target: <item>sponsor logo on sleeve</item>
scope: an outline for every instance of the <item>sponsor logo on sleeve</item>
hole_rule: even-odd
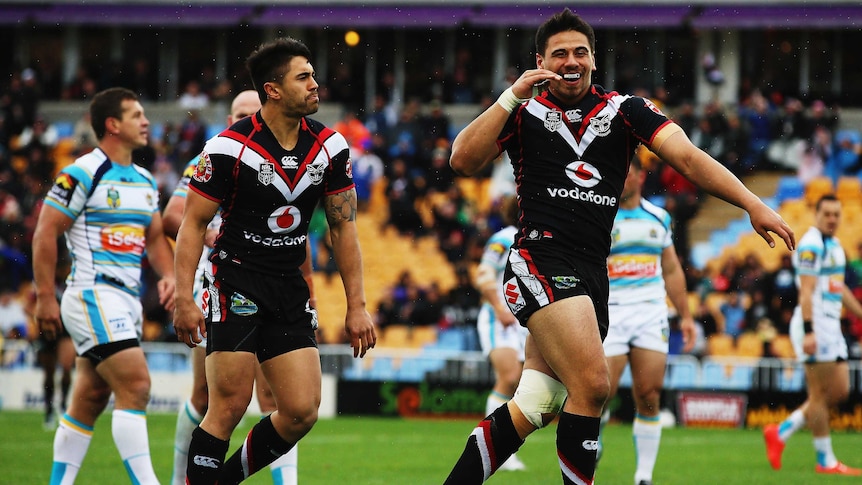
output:
[[[67,207],[69,206],[76,187],[77,187],[78,181],[67,173],[61,173],[55,180],[55,182],[48,194],[49,198],[53,199]]]

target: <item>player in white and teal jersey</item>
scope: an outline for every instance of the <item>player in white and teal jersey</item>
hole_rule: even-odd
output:
[[[768,461],[775,470],[780,469],[783,449],[790,436],[807,424],[812,433],[816,457],[815,471],[819,473],[858,476],[862,475],[862,469],[850,467],[837,460],[832,448],[830,433],[830,411],[848,398],[849,389],[848,349],[842,333],[840,322],[843,306],[858,316],[862,316],[862,306],[844,282],[846,256],[839,240],[835,237],[841,217],[841,202],[833,195],[826,195],[817,202],[815,210],[815,224],[803,235],[793,256],[799,300],[790,323],[790,333],[797,359],[804,364],[808,396],[807,400],[778,425],[767,425],[764,430]]]
[[[609,280],[609,332],[603,344],[609,368],[611,390],[609,400],[616,394],[621,376],[627,365],[632,367],[633,385],[632,392],[636,410],[633,429],[637,466],[634,478],[636,485],[650,484],[661,438],[661,425],[659,421],[660,401],[669,344],[668,295],[678,312],[687,352],[694,345],[694,325],[688,306],[684,274],[672,242],[671,217],[666,211],[641,197],[641,189],[645,176],[638,159],[634,157],[626,179],[611,235],[612,241],[607,264]],[[609,413],[606,408],[602,423],[607,421]]]
[[[47,196],[39,216],[33,243],[34,275],[37,297],[35,316],[42,332],[51,339],[63,324],[71,337],[78,355],[76,362],[77,372],[70,406],[62,417],[54,439],[51,484],[69,484],[74,482],[90,443],[95,422],[113,395],[112,430],[114,441],[131,481],[140,484],[158,484],[150,458],[146,421],[146,408],[149,398],[150,378],[139,340],[142,332],[142,310],[140,300],[141,260],[145,254],[155,271],[162,276],[157,285],[160,303],[172,310],[174,286],[172,251],[163,231],[155,180],[150,173],[132,163],[132,151],[147,144],[149,123],[135,93],[124,88],[110,88],[94,96],[90,109],[92,124],[99,141],[98,147],[61,171]],[[72,268],[59,306],[54,292],[57,261],[57,240],[64,232],[72,261]]]

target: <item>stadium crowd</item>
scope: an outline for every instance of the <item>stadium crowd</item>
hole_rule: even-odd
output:
[[[452,78],[431,78],[427,92],[413,94],[403,106],[394,105],[384,89],[367,111],[355,102],[360,95],[321,88],[322,101],[342,105],[341,119],[332,127],[343,134],[351,145],[354,177],[362,211],[367,211],[377,189],[383,194],[387,216],[383,223],[394,228],[400,236],[413,239],[432,238],[457,275],[457,285],[447,289],[435,280],[419,283],[409,271],[390,283],[380,302],[369,302],[379,327],[396,324],[472,327],[481,301],[469,278],[485,242],[503,224],[497,206],[499,195],[512,191],[505,159],[468,184],[457,178],[448,165],[452,139],[459,129],[446,114],[445,105],[464,102],[476,104],[478,113],[494,100],[494,92],[482,97]],[[69,85],[62,86],[52,77],[31,67],[16,71],[0,87],[0,295],[14,295],[22,308],[28,308],[32,238],[42,199],[58,169],[96,144],[88,119],[81,117],[70,136],[60,137],[54,125],[39,112],[41,100],[85,100],[104,87],[120,85],[136,89],[144,99],[152,99],[153,73],[144,62],[126,74],[96,78],[82,69]],[[840,108],[815,99],[808,102],[754,89],[743,94],[735,107],[711,103],[698,107],[660,88],[634,93],[648,96],[685,130],[694,143],[742,177],[766,170],[795,174],[803,184],[824,176],[836,181],[843,176],[862,177],[862,137],[858,131],[839,129]],[[707,341],[712,334],[728,334],[737,339],[744,334],[758,335],[763,355],[782,355],[771,343],[785,334],[797,298],[789,255],[773,270],[767,270],[753,252],[740,261],[729,257],[717,271],[696,268],[691,262],[687,228],[699,211],[702,195],[685,179],[645,149],[638,156],[649,173],[643,195],[667,208],[675,220],[675,245],[686,270],[696,320],[700,323],[699,356],[710,352]],[[187,117],[164,123],[136,159],[159,179],[162,205],[168,200],[183,166],[204,145],[209,121],[197,116],[197,109],[212,103],[223,103],[242,88],[203,72],[201,78],[188,83],[176,102],[187,108]],[[167,315],[149,293],[143,300],[148,321],[159,324],[144,336],[149,339],[174,341]],[[312,224],[315,271],[334,272],[327,248],[325,223]],[[21,313],[4,305],[0,310],[0,327],[7,338],[34,339],[34,331],[7,319]],[[858,296],[862,296],[862,246],[847,249],[850,261],[846,282]],[[853,358],[861,358],[862,321],[848,317],[845,330]]]

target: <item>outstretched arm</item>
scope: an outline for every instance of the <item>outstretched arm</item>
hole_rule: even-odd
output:
[[[363,283],[363,269],[357,229],[355,224],[357,206],[356,191],[351,189],[327,196],[324,200],[324,208],[330,231],[334,258],[343,282],[347,304],[347,313],[345,323],[345,329],[354,351],[354,356],[364,357],[365,353],[376,345],[376,334],[372,319],[366,308],[366,301]]]
[[[662,128],[655,136],[651,147],[653,151],[689,180],[709,193],[745,210],[749,215],[751,223],[756,232],[772,247],[776,245],[771,233],[783,239],[787,249],[794,250],[796,245],[794,233],[787,223],[758,197],[745,187],[741,181],[722,165],[705,152],[694,145],[678,125],[671,123]]]

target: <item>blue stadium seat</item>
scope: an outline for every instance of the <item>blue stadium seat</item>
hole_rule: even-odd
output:
[[[702,388],[713,390],[747,390],[751,388],[752,382],[752,368],[748,365],[735,363],[726,361],[722,362],[710,360],[706,360],[702,365]]]
[[[774,197],[777,201],[779,205],[786,200],[792,200],[804,198],[805,187],[803,183],[795,176],[788,175],[781,178],[779,181]]]
[[[665,376],[664,388],[668,389],[681,390],[696,388],[698,384],[699,363],[695,361],[675,359],[669,361]]]
[[[630,388],[633,382],[632,377],[631,369],[629,365],[627,365],[622,374],[619,383],[618,387],[623,388]]]
[[[74,123],[67,121],[58,121],[53,123],[52,123],[58,135],[59,139],[68,138],[72,136],[74,132]]]

